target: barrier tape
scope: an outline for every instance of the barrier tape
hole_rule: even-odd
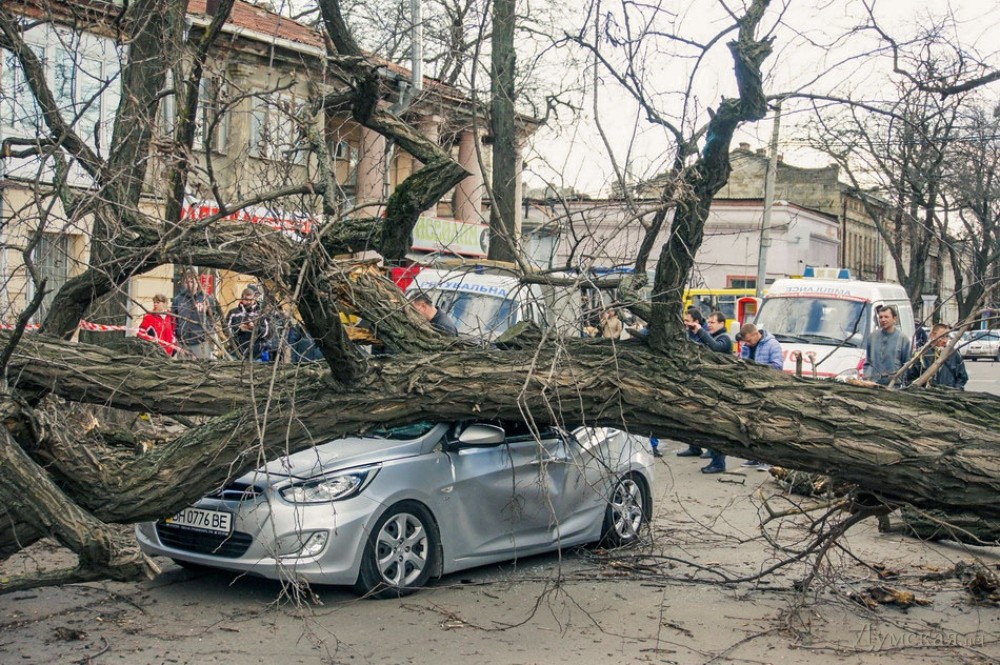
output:
[[[81,320],[78,327],[81,330],[96,332],[133,332],[135,337],[141,339],[157,343],[167,352],[172,355],[181,349],[177,344],[161,342],[155,335],[150,335],[143,330],[136,328],[130,329],[122,325],[111,325],[99,324],[84,320]],[[0,330],[14,330],[17,326],[7,323],[0,323]],[[41,326],[36,323],[25,325],[25,330],[38,330]]]

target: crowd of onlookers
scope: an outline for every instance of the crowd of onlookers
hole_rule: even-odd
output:
[[[162,293],[154,296],[152,310],[143,317],[138,332],[142,338],[157,342],[170,357],[190,360],[227,359],[266,362],[282,359],[296,362],[320,360],[323,356],[319,348],[300,323],[276,308],[265,308],[263,291],[253,283],[242,290],[239,301],[224,315],[215,297],[204,290],[196,273],[191,269],[184,274],[172,303]],[[448,314],[434,306],[427,294],[415,293],[409,300],[412,307],[439,333],[457,337],[457,328]],[[220,328],[225,342],[219,343],[217,332]]]
[[[224,314],[215,297],[205,291],[194,271],[186,271],[171,305],[166,295],[158,294],[153,297],[153,309],[144,316],[139,327],[139,334],[146,339],[155,340],[169,356],[182,360],[223,358],[264,362],[278,359],[280,353],[293,362],[320,359],[321,355],[317,346],[298,322],[278,311],[264,311],[262,290],[254,284],[246,287],[234,307]],[[222,330],[224,342],[219,342],[217,332]]]
[[[898,327],[899,313],[894,305],[876,307],[878,327],[868,338],[863,369],[864,379],[880,386],[906,388],[928,373],[922,384],[963,390],[969,379],[962,356],[954,349],[948,350],[951,327],[942,323],[935,324],[926,337],[912,342]],[[696,306],[685,311],[684,320],[689,341],[705,346],[715,352],[730,354],[734,353],[734,342],[727,333],[725,314],[716,310],[706,318]],[[736,336],[740,358],[781,371],[784,367],[784,354],[780,343],[773,335],[751,323],[744,324]],[[725,455],[693,444],[675,453],[679,457],[695,457],[709,459],[709,464],[700,470],[707,475],[726,472]],[[766,470],[771,466],[749,458],[741,466]],[[654,455],[661,456],[658,440],[654,436],[650,442]]]

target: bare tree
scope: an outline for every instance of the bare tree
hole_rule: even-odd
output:
[[[423,0],[420,13],[423,32],[423,58],[428,68],[426,75],[449,85],[464,88],[471,88],[473,63],[477,61],[481,45],[490,39],[490,20],[489,3],[482,0]],[[366,1],[348,0],[343,3],[346,21],[362,48],[392,62],[405,63],[411,57],[413,17],[410,0],[390,0]]]
[[[526,334],[494,349],[455,347],[412,312],[392,283],[339,256],[369,248],[390,259],[404,256],[417,217],[465,176],[448,153],[401,121],[383,101],[399,93],[357,45],[336,0],[319,2],[335,83],[315,81],[306,111],[283,105],[284,118],[295,119],[311,168],[285,172],[269,189],[227,196],[214,165],[191,160],[202,72],[232,5],[222,1],[212,19],[183,42],[185,0],[141,0],[106,16],[126,43],[114,138],[107,156],[89,147],[55,102],[36,55],[25,44],[22,24],[7,4],[0,7],[0,47],[16,57],[45,119],[37,140],[21,149],[60,163],[75,159],[93,180],[84,204],[77,189],[53,187],[66,206],[95,221],[90,263],[58,290],[39,334],[25,334],[24,323],[2,337],[7,391],[1,405],[6,426],[0,433],[0,555],[5,556],[49,535],[79,555],[78,567],[35,578],[0,580],[0,591],[99,578],[132,579],[154,568],[110,526],[167,516],[264,459],[381,424],[399,424],[416,418],[531,417],[535,423],[608,424],[702,444],[730,453],[838,475],[859,485],[873,500],[996,517],[998,400],[987,396],[876,392],[864,387],[805,381],[681,345],[677,294],[687,278],[711,201],[729,173],[728,150],[736,127],[765,115],[761,68],[771,51],[771,39],[758,34],[769,0],[754,0],[726,31],[739,96],[719,101],[705,126],[685,139],[667,197],[678,201],[669,242],[660,256],[649,343],[628,348]],[[65,341],[94,300],[122,287],[134,275],[171,263],[228,269],[265,281],[295,305],[327,361],[317,366],[180,363]],[[385,204],[385,216],[343,218],[325,142],[306,113],[349,114],[356,123],[394,141],[424,165],[399,186]],[[108,432],[74,422],[75,409],[51,407],[54,400],[178,418],[190,426],[143,455],[120,454]],[[155,152],[154,120],[172,68],[183,82],[181,119],[165,157],[163,214],[141,197],[147,178],[133,168]],[[306,195],[318,197],[325,224],[307,239],[227,219],[232,212],[265,202]],[[348,341],[339,315],[348,306],[379,325],[379,335],[394,354],[379,358],[364,356]],[[216,193],[221,210],[203,219],[180,221],[182,183],[197,176]],[[277,79],[270,90],[281,91],[289,84]],[[941,492],[960,483],[963,493]]]
[[[971,104],[962,112],[961,123],[956,140],[949,150],[946,187],[951,215],[942,216],[940,230],[950,257],[955,281],[960,320],[971,320],[976,316],[981,305],[999,301],[1000,268],[1000,189],[997,173],[1000,166],[1000,122],[992,111],[980,104]]]
[[[517,171],[518,139],[516,135],[515,110],[515,87],[516,59],[514,43],[516,13],[514,0],[494,0],[491,63],[491,103],[490,124],[493,136],[493,171],[490,221],[492,241],[490,249],[490,258],[511,261],[517,257],[516,246],[517,230],[515,222],[518,203],[515,199],[516,181],[520,176]]]
[[[941,273],[931,273],[931,255],[945,243],[939,232],[941,211],[945,205],[944,192],[946,174],[949,166],[948,152],[957,135],[962,98],[957,96],[942,100],[909,84],[897,86],[897,98],[883,104],[847,105],[819,111],[817,145],[838,163],[865,207],[866,213],[874,222],[894,263],[896,276],[907,292],[915,311],[920,311],[923,293],[937,293],[936,286],[928,290],[926,283],[937,284]]]

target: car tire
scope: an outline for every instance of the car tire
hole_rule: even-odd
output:
[[[418,502],[405,501],[393,505],[380,516],[367,538],[358,578],[353,588],[355,592],[366,597],[379,599],[396,598],[410,594],[425,586],[433,571],[438,569],[439,537],[436,525],[429,511]]]
[[[602,544],[613,547],[622,547],[638,541],[642,532],[646,528],[651,517],[652,500],[649,488],[644,478],[637,474],[629,474],[617,480],[607,501],[602,532]]]

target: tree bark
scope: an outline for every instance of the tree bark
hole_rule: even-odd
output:
[[[524,351],[465,350],[369,358],[370,371],[351,386],[334,386],[310,371],[249,365],[253,373],[233,362],[206,366],[145,358],[126,363],[100,349],[78,345],[74,354],[61,342],[28,345],[11,367],[15,388],[47,388],[67,397],[116,407],[164,412],[176,408],[224,414],[116,470],[118,486],[95,488],[79,481],[95,475],[74,467],[80,460],[52,454],[50,473],[61,479],[70,499],[102,520],[125,523],[162,517],[196,500],[206,491],[275,456],[381,424],[398,424],[416,419],[515,418],[529,411],[538,424],[607,425],[705,446],[730,454],[833,476],[855,484],[879,500],[997,519],[995,500],[1000,488],[1000,398],[931,389],[910,393],[796,378],[684,344],[665,354],[640,346],[578,342]],[[137,402],[136,396],[159,384],[165,389],[156,403]],[[187,398],[168,386],[191,386]],[[13,546],[9,540],[0,542],[0,552]]]

